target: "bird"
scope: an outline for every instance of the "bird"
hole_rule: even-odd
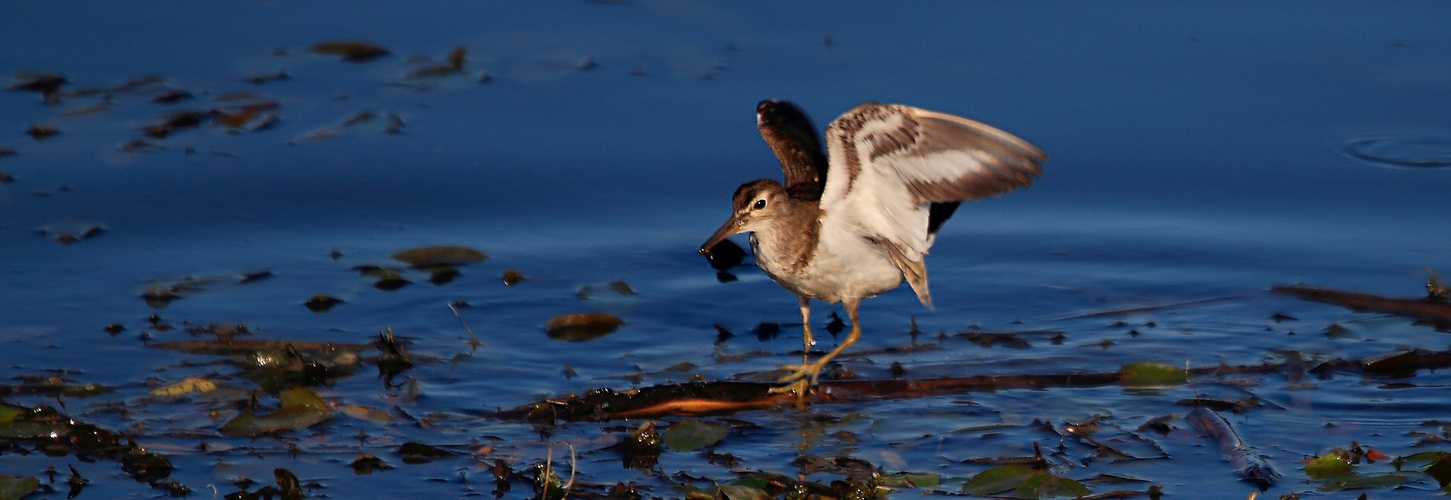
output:
[[[769,278],[798,297],[803,329],[803,362],[785,367],[790,371],[771,392],[794,392],[802,397],[816,382],[823,368],[860,339],[859,304],[866,299],[896,288],[905,280],[925,307],[933,308],[924,258],[942,226],[962,202],[994,196],[1029,186],[1041,173],[1047,155],[1032,143],[989,125],[960,116],[903,105],[866,102],[833,119],[824,132],[825,153],[808,116],[793,103],[781,100],[764,100],[757,105],[757,127],[781,164],[785,183],[765,178],[741,184],[733,194],[731,216],[698,250],[709,258],[714,247],[736,234],[747,233],[756,263]],[[814,341],[810,326],[811,299],[842,305],[852,326],[837,347],[815,361],[808,361]]]

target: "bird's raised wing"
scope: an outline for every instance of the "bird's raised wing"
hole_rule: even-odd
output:
[[[787,101],[767,100],[758,104],[757,115],[758,129],[781,163],[785,178],[784,185],[793,197],[810,201],[818,200],[823,190],[827,173],[827,160],[823,153],[815,128],[805,114],[793,104]]]
[[[868,103],[855,107],[832,122],[825,133],[830,166],[820,204],[825,215],[851,225],[860,235],[893,244],[905,259],[918,263],[933,241],[927,230],[931,204],[973,200],[1003,193],[1028,185],[1041,171],[1040,164],[1047,156],[1038,148],[1024,140],[985,124],[953,115],[906,106]]]

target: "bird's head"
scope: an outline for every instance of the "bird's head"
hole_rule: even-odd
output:
[[[786,190],[779,182],[769,179],[762,179],[741,185],[736,191],[733,198],[733,213],[729,220],[704,243],[698,252],[704,255],[709,255],[711,248],[733,235],[770,229],[775,222],[783,219],[786,206],[791,200]]]

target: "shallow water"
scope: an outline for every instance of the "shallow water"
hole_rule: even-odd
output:
[[[0,93],[1,170],[16,179],[0,186],[1,365],[6,379],[64,369],[70,382],[114,385],[112,394],[63,402],[76,418],[128,433],[178,466],[172,477],[198,491],[243,475],[267,483],[271,468],[286,467],[335,497],[394,492],[441,497],[490,492],[495,457],[522,469],[544,460],[551,439],[575,443],[583,482],[637,484],[650,496],[681,496],[668,484],[729,481],[740,468],[794,475],[797,456],[850,454],[890,471],[933,472],[959,480],[987,468],[964,459],[1031,454],[1032,443],[1056,449],[1059,439],[1029,424],[1104,417],[1123,433],[1160,414],[1176,414],[1178,431],[1152,439],[1170,459],[1112,464],[1090,460],[1092,449],[1070,441],[1054,471],[1079,480],[1103,473],[1137,476],[1187,499],[1207,490],[1238,497],[1253,490],[1183,418],[1195,390],[1224,400],[1255,396],[1264,406],[1228,418],[1283,476],[1267,495],[1313,490],[1298,461],[1356,441],[1394,456],[1432,449],[1406,433],[1445,415],[1445,373],[1423,371],[1404,381],[1336,373],[1308,390],[1289,390],[1281,373],[1238,384],[1212,378],[1192,388],[1019,390],[736,413],[733,434],[716,449],[743,459],[735,468],[709,464],[701,454],[665,452],[653,474],[625,469],[609,446],[639,422],[563,424],[544,439],[529,425],[478,417],[485,412],[584,391],[759,375],[793,359],[801,344],[795,300],[748,264],[731,271],[740,281],[722,284],[694,250],[726,217],[736,184],[780,173],[753,126],[752,108],[760,98],[790,98],[820,126],[862,100],[897,102],[966,115],[1017,133],[1049,152],[1044,176],[1031,189],[963,207],[943,231],[929,260],[936,310],[925,310],[905,288],[864,303],[862,352],[919,343],[937,348],[844,357],[843,366],[865,378],[886,378],[897,361],[914,377],[1112,372],[1128,362],[1258,364],[1297,350],[1311,360],[1359,359],[1411,347],[1444,350],[1445,334],[1405,319],[1303,302],[1267,292],[1275,284],[1301,283],[1394,296],[1419,297],[1428,268],[1451,269],[1445,213],[1451,145],[1451,42],[1444,3],[1322,4],[1312,11],[1257,3],[1057,5],[945,3],[913,7],[696,3],[436,4],[427,9],[317,2],[304,5],[11,5],[0,23],[0,72],[60,72],[71,82],[61,89],[108,88],[152,74],[162,79],[139,91],[69,96],[50,106],[32,92]],[[150,327],[152,313],[171,324],[243,323],[264,340],[367,342],[389,327],[424,361],[407,373],[423,396],[407,399],[367,371],[318,390],[327,401],[380,408],[432,422],[426,429],[403,417],[386,424],[340,416],[321,428],[256,440],[220,438],[203,401],[139,405],[124,415],[109,410],[115,402],[135,402],[153,385],[206,374],[247,390],[255,387],[215,358],[146,348],[147,341],[191,340],[191,333]],[[237,135],[212,125],[175,131],[144,154],[119,149],[170,111],[226,106],[217,98],[237,91],[278,102],[278,124]],[[395,251],[431,244],[470,245],[491,257],[443,286],[414,270],[402,290],[383,292],[353,266],[389,264]],[[0,474],[40,476],[51,463],[75,464],[93,482],[87,494],[112,497],[160,494],[120,478],[116,464],[4,453]],[[628,323],[617,332],[586,343],[549,340],[542,325],[555,314],[609,311]],[[354,64],[306,51],[316,41],[365,39],[394,54]],[[989,331],[1055,330],[1062,343],[1027,334],[1027,349],[985,348],[953,335],[974,328]],[[403,441],[420,441],[475,453],[423,465],[403,465],[391,453]],[[155,310],[139,298],[149,284],[202,279],[201,289]],[[468,52],[461,75],[407,78],[462,45]],[[356,478],[345,464],[359,451],[374,453],[399,468]],[[637,294],[581,300],[577,290],[623,279]],[[1400,489],[1379,488],[1374,497],[1416,498],[1438,486],[1423,476]],[[312,313],[301,302],[321,292],[347,301],[326,313]],[[328,139],[315,134],[363,111],[377,116]],[[485,344],[476,350],[448,304],[462,299],[464,318]],[[105,230],[66,246],[40,232]],[[149,101],[164,86],[196,95],[172,105]],[[55,126],[61,134],[37,141],[23,132],[34,123]],[[13,396],[12,405],[58,404],[54,398]],[[783,325],[774,339],[751,333],[761,322]],[[243,79],[282,71],[288,78],[255,85]],[[529,277],[514,287],[501,283],[506,268]],[[241,274],[262,270],[273,277],[239,285]],[[818,326],[839,308],[816,305]],[[736,334],[718,344],[715,324]]]

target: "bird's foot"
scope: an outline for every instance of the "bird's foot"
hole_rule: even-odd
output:
[[[793,393],[797,394],[798,398],[803,398],[809,390],[810,384],[807,379],[803,378],[790,383],[773,387],[768,392],[772,394],[787,393]]]
[[[774,387],[769,391],[773,393],[781,393],[794,392],[800,395],[804,396],[811,386],[816,385],[818,376],[829,360],[827,357],[814,362],[797,365],[786,365],[782,367],[792,372],[778,379],[778,382],[784,385]]]

